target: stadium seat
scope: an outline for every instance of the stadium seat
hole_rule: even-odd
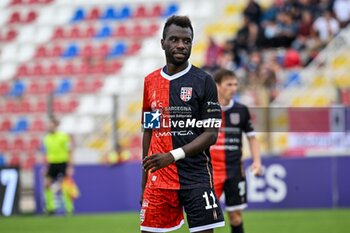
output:
[[[89,26],[85,29],[84,35],[83,33],[84,38],[91,38],[95,36],[96,34],[96,30],[94,26],[91,25]]]
[[[9,143],[7,139],[5,138],[0,138],[0,151],[1,151],[3,152],[8,150],[10,146],[9,147]]]
[[[4,119],[1,123],[0,127],[0,131],[10,131],[12,126],[11,120],[9,119]]]
[[[66,106],[67,110],[65,111],[70,112],[71,112],[75,110],[75,109],[78,105],[79,104],[77,100],[73,99],[71,99],[67,102]]]
[[[93,7],[95,8],[92,8],[86,18],[86,20],[98,20],[101,16],[101,12],[99,8]]]
[[[47,75],[51,76],[60,75],[61,73],[60,67],[57,64],[53,63],[51,64],[50,64],[48,68]]]
[[[107,43],[103,43],[97,48],[96,53],[93,54],[100,57],[104,57],[107,56],[108,53],[110,49],[108,44]]]
[[[131,8],[128,6],[124,6],[120,11],[120,12],[117,17],[119,19],[125,20],[131,17],[132,13]]]
[[[111,7],[107,7],[104,13],[102,14],[101,19],[104,20],[112,20],[117,19],[117,13],[115,9],[113,8],[115,7],[109,6]]]
[[[81,30],[78,26],[75,26],[71,28],[68,36],[69,39],[79,39],[83,37],[83,34]]]
[[[22,96],[25,90],[25,86],[23,82],[24,81],[16,80],[13,85],[11,91],[10,89],[9,95],[13,97],[17,97]]]
[[[150,15],[152,17],[159,17],[163,15],[163,10],[161,5],[159,4],[155,4],[152,9]],[[178,10],[177,9],[171,9],[176,11],[174,13]],[[173,14],[172,12],[171,14]]]
[[[69,44],[69,45],[64,52],[63,51],[62,57],[68,59],[73,58],[77,56],[79,52],[79,48],[77,44],[73,43]]]
[[[34,11],[29,11],[25,19],[24,18],[24,23],[30,23],[36,20],[37,16],[37,13]]]
[[[30,126],[30,129],[28,130],[35,132],[42,132],[46,130],[46,128],[45,121],[40,118],[37,118],[33,120]]]
[[[135,24],[132,29],[131,32],[131,36],[137,37],[141,37],[145,36],[146,32],[145,34],[145,30],[144,27],[140,24]]]
[[[94,53],[94,49],[92,45],[90,44],[86,44],[83,48],[80,54],[81,56],[86,57],[91,57]]]
[[[163,13],[163,17],[168,17],[174,14],[178,11],[179,7],[177,4],[169,4],[171,5],[167,6]]]
[[[85,80],[86,79],[79,79],[75,84],[73,91],[73,92],[80,93],[86,92],[87,88],[87,84]]]
[[[141,46],[142,45],[138,42],[133,42],[130,46],[129,44],[126,54],[129,55],[134,55],[140,50]]]
[[[70,92],[72,88],[72,84],[70,79],[64,79],[64,81],[63,79],[59,85],[58,83],[57,89],[55,91],[56,94],[65,94]]]
[[[28,76],[30,73],[28,68],[26,64],[22,64],[17,70],[17,72],[16,76],[21,77]]]
[[[44,93],[49,94],[53,93],[53,92],[55,89],[55,85],[53,81],[52,80],[48,80],[44,85],[44,90],[43,88]]]
[[[8,113],[14,113],[18,112],[18,105],[16,101],[11,100],[7,100],[5,103],[5,111]]]
[[[108,55],[109,58],[114,58],[119,57],[125,54],[127,49],[126,44],[123,42],[117,42],[113,47]]]
[[[20,155],[19,157],[18,153],[13,153],[10,157],[10,158],[8,162],[9,165],[12,166],[20,166],[21,164]]]
[[[25,142],[23,138],[18,136],[19,137],[14,138],[12,142],[11,149],[15,151],[22,151],[26,149],[26,147]]]
[[[47,111],[47,104],[45,100],[41,100],[37,102],[34,110],[35,112],[42,113]]]
[[[133,17],[139,18],[143,18],[147,16],[147,11],[145,6],[143,5],[139,5],[135,11]]]
[[[0,95],[5,95],[9,92],[10,88],[8,84],[3,82],[4,83],[0,83]]]
[[[75,23],[79,22],[85,19],[85,10],[82,8],[78,8],[74,13],[74,14],[71,20],[70,21],[70,22]]]
[[[77,73],[77,74],[81,75],[85,75],[89,73],[90,65],[86,63],[82,63],[78,66]]]
[[[11,131],[14,132],[18,133],[20,132],[24,132],[28,130],[28,119],[25,117],[21,117],[15,124]]]
[[[114,33],[113,31],[113,36],[116,37],[127,37],[129,34],[127,27],[123,24],[120,24],[120,25],[116,27]]]
[[[38,76],[43,76],[45,71],[44,72],[44,68],[42,64],[41,63],[37,63],[39,64],[34,65],[33,69],[31,73],[29,73],[29,75]]]
[[[102,39],[104,39],[110,37],[112,35],[112,31],[110,26],[108,25],[104,25],[96,35],[95,38]]]
[[[20,112],[23,113],[30,113],[32,109],[30,101],[27,99],[25,99],[20,103],[19,108]]]
[[[12,29],[11,29],[7,31],[5,37],[4,36],[4,41],[9,42],[13,40],[17,37],[17,33],[18,34],[16,30]]]
[[[42,93],[41,85],[38,83],[40,82],[34,81],[32,82],[28,85],[27,92],[29,94],[38,94]]]
[[[21,166],[22,169],[25,170],[29,170],[33,169],[33,168],[36,163],[36,158],[34,154],[31,153],[27,156],[26,157]]]
[[[21,22],[21,16],[19,12],[13,12],[10,17],[9,22],[8,20],[8,24],[16,24]]]
[[[36,52],[35,57],[40,58],[46,57],[48,56],[48,52],[45,46],[41,46],[39,47],[38,47]]]
[[[61,56],[62,52],[63,54],[63,49],[61,45],[55,45],[52,49],[50,53],[50,56],[57,57]]]
[[[95,79],[95,81],[94,79],[91,85],[91,89],[92,87],[91,91],[94,92],[98,91],[102,86],[103,85],[103,81],[99,79]]]
[[[114,74],[121,70],[122,64],[118,61],[114,61],[108,64],[107,65],[105,68],[105,73],[110,74]]]
[[[63,69],[62,74],[63,75],[64,75],[68,76],[76,74],[76,69],[73,63],[69,63],[65,64],[65,65]]]
[[[158,31],[159,27],[157,23],[153,23],[149,25],[146,31],[146,36],[152,36]]]
[[[65,38],[65,30],[61,27],[57,27],[55,31],[54,30],[53,39],[61,39]]]

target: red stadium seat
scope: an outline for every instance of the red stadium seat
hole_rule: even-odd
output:
[[[147,17],[147,11],[145,6],[143,5],[141,5],[135,10],[134,17],[139,18]]]
[[[114,33],[112,34],[116,37],[127,37],[128,35],[128,31],[126,26],[122,24],[120,25],[116,28]]]
[[[37,58],[47,57],[48,56],[48,52],[45,46],[42,46],[38,47],[38,48],[35,55]]]
[[[63,28],[61,27],[57,27],[54,33],[53,38],[54,39],[61,39],[65,38],[65,32]]]
[[[34,137],[30,138],[32,139],[29,139],[28,143],[27,148],[29,151],[35,151],[40,149],[41,142],[38,138]]]
[[[105,63],[101,62],[97,64],[94,64],[96,65],[90,67],[90,72],[93,74],[100,74],[104,73],[105,69]]]
[[[24,138],[18,137],[16,137],[13,141],[12,146],[12,150],[17,151],[22,151],[26,149],[25,142],[23,139]]]
[[[52,93],[55,89],[55,83],[54,85],[53,81],[49,80],[44,84],[44,93],[48,94]]]
[[[23,113],[30,113],[32,109],[31,106],[31,104],[28,99],[24,99],[21,103],[19,107],[20,111]]]
[[[56,45],[52,48],[51,53],[50,55],[54,57],[58,57],[61,56],[62,52],[63,54],[63,50],[62,46],[58,45]]]
[[[86,44],[83,48],[81,54],[81,56],[85,57],[89,57],[93,56],[94,51],[93,51],[94,49],[92,45],[90,44]]]
[[[138,42],[136,42],[132,43],[132,44],[128,46],[127,55],[134,55],[140,50],[141,46],[142,45]]]
[[[20,156],[19,157],[18,153],[13,153],[10,157],[9,161],[8,162],[10,166],[19,166],[21,165]]]
[[[99,79],[95,79],[95,81],[94,79],[91,86],[92,88],[92,92],[96,92],[97,91],[102,87],[103,83],[103,81]]]
[[[110,64],[109,64],[108,68],[108,72],[106,73],[116,73],[121,69],[122,65],[119,61],[115,61],[113,62]]]
[[[71,39],[78,39],[82,37],[83,37],[83,33],[82,33],[80,28],[77,26],[73,27],[70,30],[68,38],[69,37]]]
[[[53,108],[54,112],[64,112],[64,104],[61,100],[57,99],[55,99],[53,103]]]
[[[34,120],[31,125],[30,130],[36,132],[42,132],[46,130],[46,128],[45,121],[40,118],[38,118]]]
[[[77,73],[81,75],[85,75],[89,73],[90,65],[86,63],[81,63],[78,68],[78,69]]]
[[[60,75],[61,73],[60,69],[57,64],[53,63],[50,65],[49,64],[47,75],[51,76]]]
[[[19,77],[28,76],[30,73],[28,68],[27,65],[23,64],[17,69],[17,76]]]
[[[23,170],[29,170],[33,169],[33,168],[36,163],[36,158],[34,154],[29,154],[25,159],[21,166]]]
[[[156,23],[151,23],[153,24],[150,24],[147,31],[146,30],[146,35],[148,36],[152,36],[158,31],[159,27],[160,26]]]
[[[1,152],[9,150],[9,146],[10,148],[8,140],[4,137],[3,137],[1,138],[0,139],[0,151],[3,151]]]
[[[21,22],[21,16],[19,12],[13,12],[10,17],[9,21],[7,22],[10,24],[16,24]]]
[[[33,68],[32,75],[37,76],[41,76],[45,75],[45,70],[42,64],[40,63],[36,64]]]
[[[38,94],[42,93],[41,85],[36,81],[34,81],[30,83],[27,90],[28,94]]]
[[[12,126],[11,121],[10,119],[4,119],[1,123],[0,127],[0,131],[8,131],[10,130]]]
[[[66,76],[73,75],[76,73],[75,65],[74,67],[73,63],[68,63],[64,66],[63,75],[68,75]]]
[[[26,23],[30,23],[36,20],[37,16],[37,13],[34,11],[30,11],[27,16],[24,22]]]
[[[11,30],[8,30],[5,36],[4,40],[8,42],[9,42],[11,41],[17,37],[17,31],[13,29],[9,29]]]
[[[75,99],[71,99],[70,101],[69,99],[67,106],[68,104],[68,111],[71,112],[79,105],[78,101]]]
[[[23,0],[12,0],[10,4],[11,5],[16,5],[24,3],[23,2]]]
[[[96,56],[102,57],[107,56],[107,53],[108,55],[110,49],[108,44],[106,43],[104,43],[100,45],[96,53]]]
[[[37,112],[42,112],[40,113],[45,112],[47,111],[47,105],[46,101],[42,100],[41,100],[37,102],[36,104],[35,111]]]
[[[17,111],[17,104],[16,102],[12,100],[8,100],[5,104],[5,112],[12,113],[18,112]]]
[[[9,85],[6,83],[0,83],[0,95],[4,95],[8,93],[10,89]]]
[[[132,27],[131,36],[137,37],[140,37],[144,36],[144,30],[142,25],[140,24],[135,24],[133,28]]]
[[[74,89],[73,91],[77,93],[82,93],[87,91],[88,89],[87,83],[86,83],[85,79],[79,79],[75,84]]]
[[[95,8],[92,8],[87,16],[87,18],[85,19],[90,20],[96,20],[100,18],[101,16],[101,10],[100,12],[99,8],[93,7]]]
[[[91,25],[89,26],[85,29],[85,32],[83,36],[86,38],[90,38],[95,36],[96,32],[96,30],[94,26]]]
[[[162,16],[163,12],[162,6],[158,4],[157,4],[153,6],[150,16],[153,17],[158,17]]]

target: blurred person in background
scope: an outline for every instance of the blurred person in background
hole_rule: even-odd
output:
[[[254,175],[261,175],[262,169],[258,142],[255,136],[255,132],[251,123],[251,119],[249,111],[247,107],[233,99],[238,87],[238,81],[233,71],[221,69],[214,74],[214,78],[217,86],[219,102],[222,109],[222,124],[219,132],[218,139],[215,145],[211,147],[215,192],[219,198],[224,192],[226,208],[230,220],[231,228],[231,233],[244,233],[242,215],[241,211],[247,207],[246,179],[242,162],[242,135],[243,131],[247,135],[253,160],[251,168]]]
[[[332,12],[328,10],[325,10],[322,15],[315,20],[313,24],[313,31],[316,36],[318,39],[321,47],[322,47],[328,43],[331,39],[335,37],[336,34],[340,31],[340,27],[338,21],[334,18],[332,16]]]
[[[47,169],[45,176],[45,184],[44,197],[46,206],[45,210],[47,214],[54,214],[57,208],[55,198],[55,193],[52,187],[55,182],[59,182],[59,190],[61,185],[62,180],[66,177],[67,173],[67,169],[70,165],[71,161],[71,140],[68,134],[61,132],[57,130],[59,123],[57,119],[52,117],[50,120],[48,132],[43,141],[46,153]],[[69,206],[66,210],[67,213],[71,213],[74,209]]]
[[[341,27],[344,28],[350,21],[350,0],[335,0],[333,7],[333,10],[335,15],[339,22]]]
[[[224,218],[219,201],[214,192],[212,176],[212,167],[209,149],[211,145],[215,144],[221,121],[221,110],[217,97],[217,89],[211,76],[200,69],[190,64],[188,60],[191,53],[193,37],[193,29],[190,19],[185,16],[172,16],[166,20],[163,30],[163,36],[161,40],[162,48],[165,52],[166,66],[151,73],[144,79],[143,109],[142,107],[144,128],[143,137],[143,162],[141,208],[140,214],[141,232],[165,232],[179,229],[184,222],[183,209],[186,213],[190,232],[212,233],[214,228],[224,226]],[[202,122],[213,122],[214,126],[204,127],[195,126],[183,127],[179,125],[168,128],[160,124],[160,119],[169,119],[172,123],[193,121]],[[158,118],[158,128],[152,128],[149,123],[155,124]]]

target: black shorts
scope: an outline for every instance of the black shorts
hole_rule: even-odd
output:
[[[59,178],[64,177],[66,176],[67,164],[68,163],[59,163],[55,164],[49,164],[46,176],[54,180],[57,180]]]
[[[223,188],[225,196],[225,206],[226,204],[225,210],[230,212],[233,211],[242,210],[246,208],[247,206],[247,185],[245,176],[243,176],[240,172],[239,175],[235,177],[226,179],[225,183]]]
[[[222,210],[218,199],[213,189],[209,188],[196,188],[194,189],[178,190],[178,194],[180,202],[184,207],[187,217],[188,224],[191,232],[204,231],[202,230],[212,229],[217,227],[224,226],[224,218]]]

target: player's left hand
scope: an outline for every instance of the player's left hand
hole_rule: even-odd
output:
[[[154,154],[146,157],[143,161],[143,169],[148,172],[149,171],[153,172],[157,171],[157,170],[165,167],[174,162],[174,157],[168,152],[169,153],[164,153]]]
[[[262,167],[261,162],[253,162],[252,167],[251,165],[251,169],[252,171],[255,176],[261,176],[263,174],[263,170]]]

